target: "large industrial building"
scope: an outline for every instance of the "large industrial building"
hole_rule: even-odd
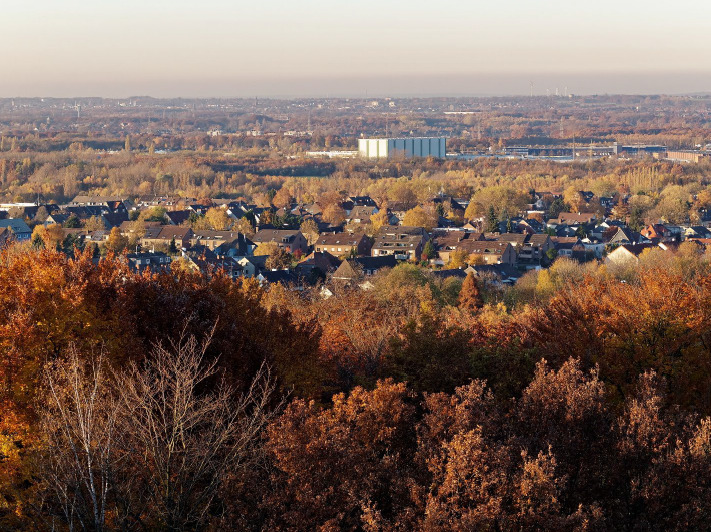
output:
[[[419,157],[429,157],[444,158],[446,155],[446,138],[442,137],[416,137],[414,138],[383,138],[359,139],[358,144],[359,156],[366,158],[390,158],[400,156],[408,158]]]

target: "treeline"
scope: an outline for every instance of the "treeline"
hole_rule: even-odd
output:
[[[179,195],[192,198],[227,197],[260,203],[266,193],[284,188],[298,201],[314,201],[320,193],[337,191],[346,194],[367,194],[385,201],[400,202],[397,193],[388,193],[398,187],[409,187],[427,199],[440,192],[469,199],[477,189],[493,186],[508,186],[523,192],[531,190],[562,193],[566,189],[593,190],[606,194],[642,194],[655,199],[667,185],[695,186],[697,190],[707,185],[708,163],[681,165],[668,162],[607,160],[561,164],[549,161],[479,159],[471,161],[457,160],[397,160],[373,162],[356,160],[312,160],[299,155],[287,157],[288,151],[274,146],[235,149],[229,152],[204,150],[157,153],[158,147],[152,145],[153,153],[122,150],[113,154],[90,149],[78,142],[63,151],[25,151],[13,149],[11,141],[6,139],[4,151],[0,146],[0,196],[6,201],[37,201],[38,194],[44,201],[64,202],[79,194],[135,197],[145,195]],[[122,144],[136,145],[137,139],[127,138]]]
[[[331,298],[319,290],[297,294],[278,284],[266,290],[250,279],[233,282],[217,273],[208,277],[180,272],[136,275],[111,256],[96,264],[88,254],[67,258],[63,253],[12,247],[2,253],[0,273],[0,529],[81,529],[498,530],[682,530],[703,528],[710,517],[711,460],[711,367],[711,274],[707,258],[686,248],[676,254],[646,256],[637,269],[581,266],[562,260],[533,283],[505,290],[473,277],[443,279],[409,264],[372,277],[370,291],[331,284]]]

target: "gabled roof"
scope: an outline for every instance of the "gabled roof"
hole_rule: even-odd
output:
[[[188,239],[192,236],[192,232],[191,228],[168,225],[161,226],[153,226],[147,227],[144,238],[148,239],[167,240],[175,239],[176,241],[181,240]]]
[[[356,233],[352,234],[348,233],[324,233],[320,235],[316,245],[337,246],[335,245],[350,246],[357,246],[365,236],[363,233]]]
[[[116,227],[120,226],[123,222],[128,220],[128,214],[125,212],[115,212],[113,213],[106,213],[102,214],[103,219],[104,219],[106,224],[110,227]]]
[[[271,284],[277,283],[286,284],[292,284],[297,283],[301,280],[296,273],[288,270],[283,270],[271,271],[267,270],[260,273],[258,276],[261,280]]]
[[[169,211],[164,214],[169,219],[171,223],[176,225],[180,225],[188,220],[193,211],[187,210],[179,210],[175,211]]]
[[[301,231],[297,229],[292,230],[276,229],[260,229],[254,236],[252,239],[255,243],[272,242],[283,242],[285,238],[287,242],[292,242]]]
[[[240,234],[238,231],[225,231],[203,230],[193,230],[193,234],[192,238],[203,240],[218,240],[231,241],[239,238]]]
[[[648,243],[644,243],[640,244],[624,244],[619,246],[607,255],[607,260],[614,260],[619,257],[621,258],[626,255],[627,257],[636,259],[644,250],[656,247],[654,244]]]
[[[9,219],[0,220],[0,228],[5,228],[9,229],[12,233],[16,234],[20,234],[31,233],[32,231],[25,221],[21,219],[15,219],[11,218]]]
[[[387,226],[381,228],[375,236],[375,242],[373,248],[377,249],[383,247],[390,249],[395,248],[415,248],[427,238],[427,234],[425,230],[419,227],[397,226]]]
[[[333,274],[333,279],[341,279],[352,280],[359,276],[361,271],[373,272],[385,268],[392,268],[397,265],[397,261],[393,255],[384,255],[386,256],[366,257],[360,257],[345,260]]]
[[[571,249],[580,243],[580,237],[551,237],[555,250],[567,249]]]
[[[391,268],[397,266],[397,261],[393,255],[388,255],[384,256],[378,256],[374,257],[370,256],[361,257],[357,257],[353,259],[349,259],[357,264],[366,270],[377,270],[383,268]]]
[[[301,273],[307,273],[313,269],[317,269],[324,273],[324,274],[336,270],[342,263],[334,256],[327,252],[313,252],[296,266],[296,270]]]
[[[470,254],[485,255],[493,254],[496,255],[503,255],[511,245],[509,242],[487,241],[473,241],[468,243],[462,248],[467,250]]]
[[[80,204],[78,205],[89,203],[95,204],[104,203],[121,203],[125,201],[128,201],[127,198],[123,198],[118,196],[99,196],[77,195],[72,201],[73,204]]]
[[[594,213],[560,213],[558,218],[558,222],[572,225],[585,224],[590,223],[596,219],[597,215]]]
[[[76,216],[81,219],[85,219],[94,216],[100,216],[104,213],[104,209],[100,206],[92,205],[86,205],[82,206],[67,206],[62,209],[67,212]]]
[[[455,249],[459,246],[460,242],[484,240],[484,234],[482,233],[466,231],[439,231],[435,230],[433,233],[433,240],[438,249]]]
[[[502,242],[508,242],[515,246],[522,246],[526,241],[528,236],[527,234],[513,233],[507,233],[495,234],[487,233],[485,235],[488,240],[492,240]]]
[[[432,271],[432,275],[436,278],[441,279],[454,278],[458,278],[462,279],[466,278],[467,274],[463,269],[448,269],[444,270],[436,270]]]
[[[483,264],[481,265],[471,265],[465,270],[465,273],[472,272],[477,276],[479,276],[487,274],[496,276],[501,282],[514,282],[523,274],[514,267],[508,264]]]
[[[50,219],[55,223],[62,225],[67,222],[71,215],[68,213],[53,213],[49,215],[47,220],[49,221]]]
[[[551,238],[548,234],[533,234],[528,238],[528,243],[532,245],[542,246],[549,242]]]
[[[215,252],[220,255],[227,254],[231,254],[229,250],[234,250],[234,255],[243,256],[250,254],[250,246],[255,246],[255,244],[242,233],[238,233],[237,238],[225,241],[224,243],[215,248]]]
[[[357,206],[377,207],[375,201],[369,196],[350,196],[348,199],[354,204],[354,208],[359,207]]]
[[[359,219],[362,220],[369,220],[374,213],[378,209],[373,206],[354,206],[347,218],[349,220]]]

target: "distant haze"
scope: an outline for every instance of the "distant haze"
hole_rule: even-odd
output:
[[[270,0],[252,3],[245,0],[162,0],[113,2],[108,0],[8,0],[0,8],[0,34],[5,45],[0,58],[0,97],[25,96],[110,96],[149,95],[158,97],[347,96],[448,96],[529,94],[531,80],[535,95],[558,91],[579,94],[604,93],[682,93],[711,91],[711,30],[711,2],[678,0],[672,4],[651,0],[598,0],[594,2],[539,0],[493,2],[442,0],[428,2],[391,0],[322,1],[310,0]]]

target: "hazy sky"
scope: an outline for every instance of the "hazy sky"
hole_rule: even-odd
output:
[[[711,2],[702,0],[595,0],[584,2],[573,0],[429,0],[348,0],[258,0],[1,0],[0,5],[0,39],[4,46],[0,59],[0,96],[100,96],[123,97],[134,95],[171,96],[309,96],[426,95],[528,94],[530,79],[537,94],[567,88],[572,93],[635,92],[639,93],[711,91]]]

